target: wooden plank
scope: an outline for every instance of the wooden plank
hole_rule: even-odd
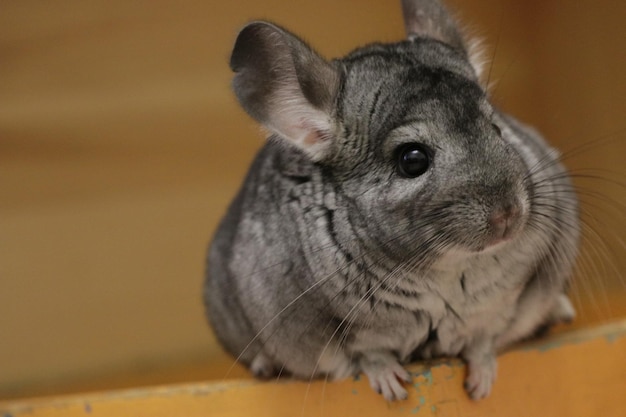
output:
[[[613,324],[556,335],[546,339],[521,346],[501,356],[499,377],[491,396],[479,402],[469,400],[463,390],[464,366],[457,360],[440,361],[425,365],[410,366],[414,379],[409,388],[409,400],[389,404],[371,390],[365,378],[336,382],[316,381],[310,382],[261,382],[250,380],[159,387],[74,396],[0,403],[0,414],[5,417],[142,416],[207,416],[236,417],[253,415],[258,417],[303,416],[489,416],[626,416],[626,320]]]

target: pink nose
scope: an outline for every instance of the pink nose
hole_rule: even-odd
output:
[[[489,223],[491,227],[495,240],[507,239],[518,227],[521,214],[521,210],[519,204],[507,204],[506,206],[497,208],[493,210],[489,219]]]

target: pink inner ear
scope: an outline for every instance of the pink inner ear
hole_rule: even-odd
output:
[[[295,97],[295,99],[278,101],[277,106],[270,111],[270,119],[266,126],[286,140],[291,142],[309,154],[314,159],[318,160],[322,158],[333,138],[329,117],[322,111],[313,107],[302,98]]]
[[[330,137],[328,133],[318,129],[311,129],[306,135],[301,143],[305,146],[310,146],[328,141]]]
[[[322,140],[323,136],[316,130],[312,130],[304,137],[303,142],[302,142],[304,146],[309,146],[314,145]]]

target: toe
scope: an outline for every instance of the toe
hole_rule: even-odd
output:
[[[362,360],[361,364],[363,371],[367,376],[370,382],[370,385],[374,391],[381,393],[387,401],[393,401],[406,399],[409,395],[401,382],[411,382],[411,375],[397,361],[392,355],[386,355],[378,353],[372,360],[373,355],[366,359]]]
[[[487,397],[490,393],[495,379],[496,370],[495,369],[495,361],[494,364],[474,364],[470,363],[468,367],[468,375],[465,382],[465,388],[471,398],[477,400]]]

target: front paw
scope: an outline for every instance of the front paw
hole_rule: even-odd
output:
[[[398,362],[396,358],[390,353],[376,352],[378,353],[371,353],[361,359],[361,368],[368,378],[371,386],[374,391],[382,395],[388,401],[404,400],[409,396],[402,383],[411,383],[411,377],[409,373]]]
[[[261,379],[268,379],[274,377],[277,373],[272,361],[267,355],[260,351],[254,358],[249,366],[250,370],[255,377]]]
[[[497,371],[497,364],[495,356],[492,354],[476,359],[467,359],[468,373],[464,385],[466,391],[472,400],[479,400],[490,395]]]
[[[550,312],[548,319],[549,324],[569,323],[573,321],[576,315],[576,311],[569,298],[564,294],[560,294],[557,298],[554,306]]]

